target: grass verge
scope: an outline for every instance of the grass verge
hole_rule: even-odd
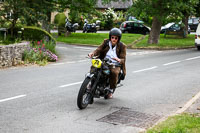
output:
[[[194,42],[194,35],[188,35],[188,37],[187,38],[183,38],[175,35],[167,35],[165,38],[163,34],[160,35],[160,37],[159,44],[148,44],[147,41],[149,36],[145,36],[138,34],[124,34],[122,35],[122,39],[121,41],[125,43],[129,48],[139,48],[158,49],[173,49],[190,48],[195,47]],[[57,40],[57,41],[66,43],[71,44],[91,45],[98,45],[102,43],[105,38],[108,38],[108,33],[72,33],[70,36],[66,37],[63,35],[58,37]]]
[[[109,37],[109,34],[107,33],[72,33],[70,36],[66,37],[63,35],[58,37],[57,40],[58,42],[62,42],[70,44],[79,44],[96,45],[100,45],[103,41],[105,39]],[[134,41],[143,36],[144,35],[134,34],[124,34],[122,35],[122,39],[121,41],[127,45],[131,44]]]
[[[195,47],[194,42],[194,35],[188,35],[188,37],[187,38],[183,38],[173,35],[167,35],[165,38],[163,34],[161,34],[160,37],[159,44],[147,44],[148,36],[147,36],[142,40],[137,43],[132,45],[131,48],[145,48],[162,49],[173,49],[186,48]]]
[[[180,114],[182,115],[178,115],[171,117],[170,117],[165,121],[155,126],[154,128],[147,130],[147,133],[200,133],[200,117],[196,114],[190,115],[192,114]]]

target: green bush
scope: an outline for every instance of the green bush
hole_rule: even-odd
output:
[[[4,39],[4,37],[1,33],[0,35],[0,45],[7,45],[21,42],[21,38],[14,38],[9,35],[6,36],[6,39]]]
[[[55,43],[56,43],[56,41],[52,36],[51,34],[50,34],[46,31],[40,28],[36,27],[26,26],[28,27],[24,27],[23,34],[23,39],[33,41],[47,40],[46,37],[48,37],[49,41],[51,41]]]
[[[6,28],[10,28],[12,24],[11,22],[7,21],[3,23],[0,23],[0,27]]]
[[[66,17],[64,13],[59,13],[55,16],[54,23],[57,24],[58,27],[64,27],[65,25],[65,21]]]
[[[46,65],[49,61],[53,62],[51,61],[57,61],[58,59],[57,55],[54,53],[56,53],[55,49],[55,45],[50,42],[37,41],[33,42],[32,42],[30,46],[31,46],[31,48],[25,51],[23,55],[23,59],[26,65],[28,63],[32,63],[36,64],[34,63],[41,65]]]
[[[28,63],[32,63],[36,64],[34,63],[41,65],[42,66],[46,65],[48,61],[46,56],[43,55],[45,54],[38,52],[33,51],[35,50],[31,50],[29,51],[24,51],[23,58],[23,59],[26,64]]]

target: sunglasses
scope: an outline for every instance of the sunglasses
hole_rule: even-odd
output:
[[[118,37],[111,37],[111,39],[119,40],[118,39]]]

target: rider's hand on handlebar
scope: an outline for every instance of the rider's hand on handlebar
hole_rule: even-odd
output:
[[[89,53],[88,55],[91,59],[94,55],[94,53]]]
[[[111,59],[115,60],[120,63],[122,61],[118,58],[113,58]]]

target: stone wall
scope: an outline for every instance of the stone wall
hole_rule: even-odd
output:
[[[23,52],[27,49],[30,48],[29,42],[25,42],[16,44],[4,45],[0,45],[0,68],[8,67],[13,66],[14,66],[21,63],[22,59]]]

